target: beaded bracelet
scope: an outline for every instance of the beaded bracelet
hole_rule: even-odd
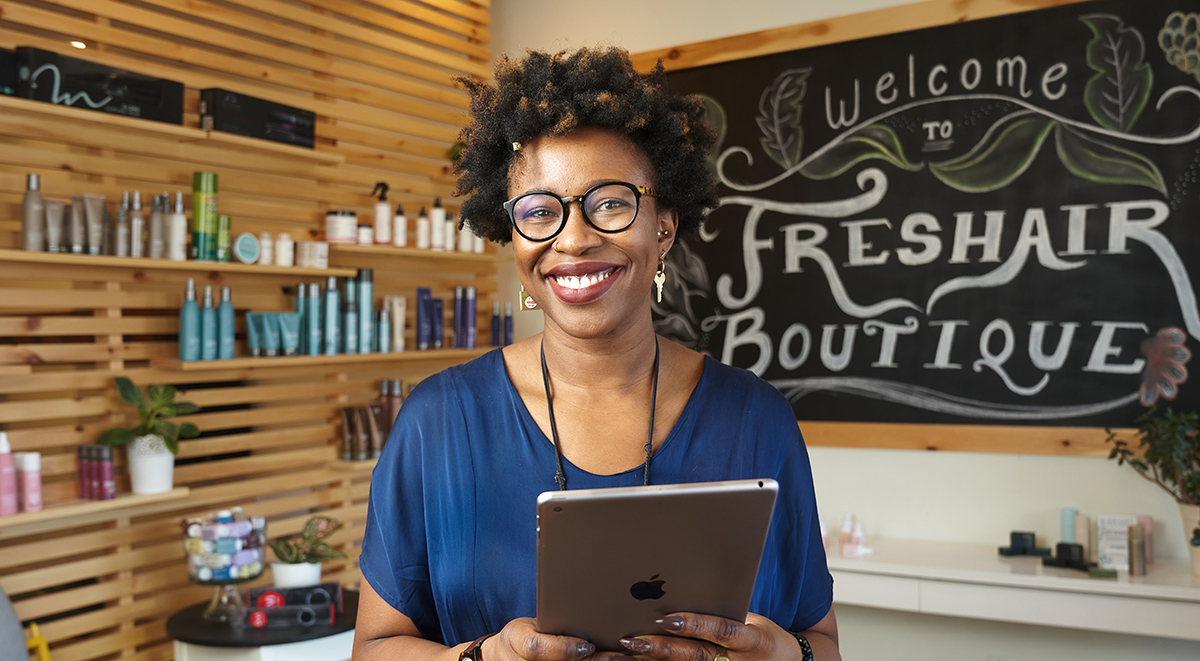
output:
[[[788,633],[795,637],[801,648],[803,661],[814,661],[814,655],[811,647],[807,639],[803,634],[789,631]]]

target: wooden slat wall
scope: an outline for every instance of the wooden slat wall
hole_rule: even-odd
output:
[[[387,181],[412,218],[437,195],[455,212],[447,154],[463,120],[467,98],[449,80],[456,74],[488,75],[489,2],[456,0],[0,0],[0,47],[33,46],[182,82],[187,86],[184,128],[14,101],[0,105],[0,249],[19,247],[19,207],[26,172],[40,173],[45,197],[63,199],[78,193],[104,193],[112,206],[124,190],[141,190],[144,197],[183,189],[189,211],[192,172],[202,169],[220,174],[220,212],[232,215],[234,232],[288,232],[297,240],[320,237],[327,209],[352,209],[370,223],[374,182]],[[151,362],[177,353],[178,311],[186,278],[195,277],[198,285],[232,286],[239,320],[239,354],[244,354],[243,311],[290,311],[295,283],[322,281],[322,277],[123,265],[47,264],[0,258],[0,424],[16,450],[42,452],[45,500],[58,505],[77,497],[75,449],[111,426],[134,423],[114,391],[112,377],[125,374],[142,386],[170,382],[205,410],[190,418],[204,434],[183,444],[175,473],[176,484],[191,488],[188,498],[17,530],[0,523],[0,582],[24,622],[39,621],[56,661],[172,658],[164,627],[168,615],[212,593],[187,582],[178,521],[235,505],[268,518],[269,538],[295,533],[312,512],[325,512],[347,521],[336,540],[351,560],[326,564],[324,576],[353,586],[360,577],[355,560],[363,533],[370,469],[337,466],[340,407],[374,398],[380,378],[403,378],[409,385],[455,361],[431,353],[364,364],[174,371]],[[375,268],[375,293],[413,296],[416,286],[431,286],[435,297],[452,298],[455,285],[479,288],[477,328],[486,345],[498,264],[496,260],[333,252],[330,266]],[[219,87],[312,110],[318,114],[316,151],[197,131],[198,89]],[[118,451],[118,491],[128,490],[124,460]],[[68,46],[76,38],[89,46],[81,52]]]

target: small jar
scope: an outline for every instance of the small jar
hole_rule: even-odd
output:
[[[294,265],[294,243],[288,233],[281,233],[275,243],[276,250],[275,263],[278,266],[284,266],[289,267]]]
[[[370,246],[374,244],[374,232],[372,226],[360,224],[357,228],[357,241],[358,245],[366,246]]]
[[[326,224],[326,241],[332,243],[356,243],[358,239],[358,227],[357,216],[354,211],[342,210],[328,211],[325,218]]]

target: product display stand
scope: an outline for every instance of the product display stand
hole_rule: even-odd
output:
[[[202,618],[209,622],[227,624],[231,626],[240,626],[245,606],[242,596],[237,587],[240,584],[256,579],[262,575],[262,571],[253,576],[225,581],[201,581],[191,578],[192,582],[201,585],[209,585],[214,586],[213,596],[208,605],[201,614]]]

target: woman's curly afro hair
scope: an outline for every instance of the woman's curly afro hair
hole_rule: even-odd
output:
[[[579,126],[607,127],[625,133],[650,162],[658,204],[677,211],[681,235],[695,233],[708,211],[717,205],[716,192],[706,157],[715,140],[714,132],[702,122],[703,106],[698,99],[668,94],[661,60],[652,73],[643,75],[635,71],[626,51],[617,48],[583,49],[572,52],[549,53],[530,51],[525,59],[516,62],[501,54],[495,70],[495,85],[464,76],[457,79],[469,94],[473,121],[460,135],[465,145],[454,171],[459,176],[456,195],[469,195],[462,207],[462,217],[473,232],[495,242],[506,243],[512,238],[511,224],[501,205],[508,199],[508,178],[515,153],[513,143],[525,144],[540,136],[566,134]]]

